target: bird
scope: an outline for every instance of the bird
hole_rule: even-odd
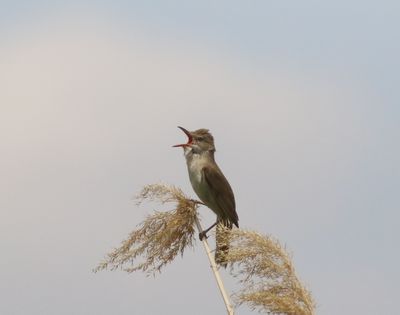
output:
[[[203,204],[212,210],[217,216],[216,222],[207,229],[199,233],[200,240],[208,236],[205,234],[215,226],[217,226],[216,237],[216,245],[215,258],[216,262],[225,267],[224,256],[228,253],[229,247],[226,241],[222,241],[222,233],[221,224],[230,230],[234,226],[239,227],[239,220],[236,208],[234,193],[228,181],[217,164],[214,157],[216,151],[213,137],[209,130],[203,128],[193,131],[189,131],[182,127],[178,126],[188,137],[188,143],[174,145],[173,147],[181,147],[183,148],[190,180],[193,189]]]

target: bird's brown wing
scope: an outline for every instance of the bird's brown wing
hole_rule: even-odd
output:
[[[203,177],[209,187],[214,200],[218,206],[220,211],[220,219],[227,225],[233,226],[232,223],[238,227],[238,216],[235,209],[235,201],[233,192],[226,178],[218,168],[213,168],[206,166],[202,168]]]

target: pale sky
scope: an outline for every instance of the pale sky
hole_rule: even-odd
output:
[[[142,314],[224,314],[224,307],[200,243],[154,278],[138,273],[108,272],[92,273],[91,269],[157,206],[153,204],[137,207],[132,198],[144,185],[159,182],[175,184],[194,197],[181,150],[170,147],[186,138],[176,126],[180,125],[190,130],[208,127],[216,139],[217,161],[234,189],[241,227],[278,237],[293,255],[297,273],[311,291],[317,303],[317,314],[397,314],[400,276],[399,228],[400,92],[398,84],[400,69],[400,4],[396,1],[337,1],[333,2],[231,1],[155,1],[149,2],[115,1],[111,3],[70,1],[51,4],[46,1],[16,1],[2,4],[0,12],[0,140],[1,147],[0,180],[0,315],[78,314],[115,315]],[[213,213],[204,208],[201,212],[205,226],[214,220]],[[228,272],[221,273],[231,292],[236,287]],[[238,314],[254,314],[246,307],[239,307]]]

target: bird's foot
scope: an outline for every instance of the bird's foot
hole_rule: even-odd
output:
[[[190,201],[197,205],[206,205],[202,202],[194,199],[190,199]]]
[[[199,238],[201,242],[204,238],[207,239],[208,237],[206,233],[207,233],[207,231],[203,231],[199,233]]]

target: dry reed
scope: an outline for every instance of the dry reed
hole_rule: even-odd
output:
[[[311,294],[301,283],[296,275],[291,258],[277,240],[252,231],[237,229],[223,231],[224,227],[217,227],[222,229],[218,236],[226,239],[218,239],[229,244],[229,251],[220,258],[229,265],[231,274],[238,279],[242,287],[234,296],[237,305],[246,304],[252,309],[271,314],[302,315],[313,315],[315,307]],[[174,209],[169,211],[161,212],[156,211],[150,215],[140,224],[138,229],[131,232],[128,238],[121,243],[120,247],[114,249],[94,270],[95,272],[106,269],[121,269],[128,272],[141,271],[151,275],[161,271],[164,266],[173,261],[178,254],[183,255],[185,249],[193,246],[195,239],[195,222],[199,203],[189,198],[178,188],[161,184],[146,185],[137,197],[138,205],[146,200],[160,202],[161,204],[174,203]]]
[[[147,216],[145,220],[140,224],[138,229],[131,232],[128,238],[122,242],[120,246],[107,255],[105,259],[94,269],[95,272],[106,269],[114,270],[119,269],[129,272],[140,270],[149,274],[153,274],[160,271],[164,266],[173,261],[178,254],[183,255],[184,251],[187,247],[193,247],[195,230],[194,225],[194,221],[197,214],[197,204],[185,196],[180,189],[160,184],[152,184],[144,187],[140,193],[136,198],[139,204],[146,200],[153,201],[157,201],[163,204],[168,203],[176,203],[173,210],[162,212],[156,211],[151,215]],[[136,263],[138,258],[142,258],[142,262]]]
[[[270,314],[305,315],[310,315],[314,314],[315,305],[310,292],[304,287],[297,277],[291,258],[286,251],[280,244],[278,240],[252,231],[247,231],[239,229],[234,229],[229,233],[230,243],[230,251],[223,257],[230,267],[231,274],[237,278],[242,286],[240,290],[234,294],[234,298],[236,305],[247,304],[251,309]]]

